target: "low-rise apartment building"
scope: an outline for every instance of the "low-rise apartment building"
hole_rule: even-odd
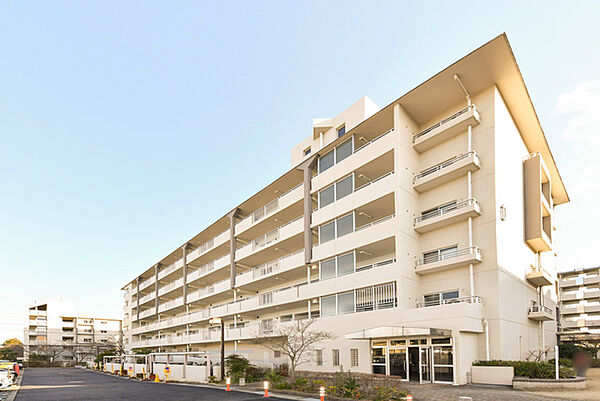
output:
[[[77,315],[75,301],[63,296],[54,296],[37,301],[27,306],[27,325],[24,330],[24,359],[28,361],[32,354],[46,355],[52,362],[67,365],[90,364],[99,353],[122,346],[122,333],[121,320]]]
[[[257,336],[275,336],[277,326],[314,318],[314,329],[334,332],[335,339],[318,345],[310,359],[301,369],[324,371],[346,370],[395,375],[407,380],[466,383],[472,361],[485,358],[518,360],[551,348],[556,343],[555,238],[554,206],[570,201],[505,34],[500,35],[381,109],[365,96],[334,118],[315,119],[312,133],[291,151],[291,169],[123,286],[125,301],[125,347],[132,350],[145,348],[163,352],[219,350],[220,328],[209,326],[209,318],[224,318],[226,351],[242,353],[255,360],[283,362],[281,356],[254,344]]]
[[[558,273],[559,297],[560,304],[559,327],[558,333],[561,342],[594,343],[600,342],[600,266],[588,268],[581,268]]]

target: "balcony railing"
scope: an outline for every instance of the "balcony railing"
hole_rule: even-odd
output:
[[[418,138],[423,136],[427,134],[437,128],[468,112],[471,108],[476,110],[475,104],[467,107],[438,122],[424,130],[418,133],[413,136],[413,142],[415,142]]]
[[[372,184],[381,180],[390,175],[394,174],[394,171],[390,171],[390,172],[384,174],[374,179],[355,188],[354,192],[356,192]]]
[[[356,228],[353,232],[358,232],[371,227],[392,219],[395,217],[395,214],[391,214],[367,224],[361,226]]]
[[[154,280],[154,276],[151,277],[147,279],[142,281],[139,286],[140,290],[150,285]]]
[[[304,252],[304,250],[302,249],[292,253],[268,262],[262,264],[244,272],[237,275],[239,277],[251,275],[253,280],[273,273],[281,270],[281,263],[292,257]]]
[[[529,313],[533,313],[542,312],[546,313],[551,314],[553,313],[552,309],[546,306],[542,305],[538,305],[534,306],[530,306],[528,310]]]
[[[470,151],[465,153],[458,155],[438,164],[426,169],[422,171],[414,177],[414,182],[418,181],[418,180],[427,176],[450,166],[456,163],[461,160],[465,159],[471,156],[471,155],[476,156],[476,151]]]
[[[456,257],[479,253],[479,249],[476,247],[468,247],[466,248],[458,249],[450,251],[445,253],[439,252],[435,255],[426,256],[416,261],[416,266],[424,265],[454,258]]]
[[[280,230],[285,227],[303,218],[303,216],[299,216],[293,220],[284,224],[269,232],[256,238],[247,244],[242,246],[237,249],[240,250],[246,247],[251,245],[253,251],[264,247],[270,244],[279,240],[280,238]]]
[[[431,218],[438,217],[461,208],[471,206],[476,204],[478,202],[474,199],[469,199],[464,201],[449,205],[441,207],[435,210],[425,213],[420,216],[415,217],[415,225],[423,221]]]
[[[391,128],[373,139],[370,141],[365,143],[361,146],[355,149],[354,148],[354,153],[356,153],[374,142],[375,142],[383,137],[389,133],[393,132],[393,128]]]
[[[257,209],[249,215],[242,219],[238,224],[242,221],[247,220],[245,219],[251,218],[253,223],[271,214],[275,211],[279,209],[279,203],[281,199],[289,194],[296,189],[302,186],[304,184],[301,182],[275,199]]]
[[[463,297],[447,299],[442,299],[430,301],[424,301],[417,304],[418,308],[435,306],[452,304],[463,303],[478,303],[476,304],[482,303],[481,297],[477,296],[466,296],[468,297]]]

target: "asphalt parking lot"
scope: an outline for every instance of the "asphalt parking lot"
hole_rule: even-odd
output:
[[[30,368],[25,370],[21,387],[15,399],[17,401],[89,400],[210,400],[227,401],[231,400],[250,401],[265,400],[261,395],[238,392],[226,392],[219,388],[212,388],[182,385],[145,382],[130,380],[78,368]],[[279,401],[284,399],[271,396],[270,400]]]

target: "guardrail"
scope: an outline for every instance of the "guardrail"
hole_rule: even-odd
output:
[[[444,206],[416,217],[414,222],[415,226],[418,223],[431,218],[438,217],[458,209],[469,206],[476,205],[478,202],[474,199],[467,199],[467,200],[450,205]]]
[[[535,305],[537,306],[532,306],[528,308],[528,312],[531,313],[544,312],[552,315],[553,314],[552,309],[548,308],[547,306],[541,305]]]
[[[438,122],[424,130],[418,133],[413,136],[413,143],[420,137],[425,135],[435,129],[449,122],[465,113],[471,109],[477,110],[475,105],[472,105],[465,108]]]
[[[431,301],[424,301],[417,304],[417,308],[444,305],[460,303],[482,303],[481,297],[477,296],[466,296],[468,297],[463,297],[447,299],[443,299]]]
[[[465,159],[472,155],[475,156],[478,154],[474,151],[468,151],[468,152],[460,154],[447,160],[426,169],[422,171],[414,177],[414,182],[418,181],[418,180],[427,176],[450,166],[461,160]]]
[[[476,255],[479,251],[478,247],[469,247],[465,248],[450,251],[452,252],[442,253],[438,252],[435,256],[431,256],[425,257],[416,261],[416,266],[424,265],[441,261],[450,259],[461,256],[472,254]]]

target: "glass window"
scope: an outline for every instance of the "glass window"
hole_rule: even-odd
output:
[[[306,156],[310,154],[311,152],[311,148],[309,147],[310,148],[306,148],[303,153],[304,153],[304,156]]]
[[[434,349],[434,364],[443,365],[453,365],[453,360],[452,347],[450,346],[435,346]]]
[[[406,344],[406,340],[392,340],[390,345],[393,346],[407,345]]]
[[[343,217],[341,217],[336,220],[337,232],[337,238],[341,237],[352,232],[353,232],[354,226],[353,212]]]
[[[323,352],[321,349],[317,349],[319,350],[316,350],[316,362],[317,366],[322,366],[323,364]]]
[[[459,291],[457,290],[453,290],[455,291],[450,291],[442,293],[442,299],[445,300],[454,299],[459,298]]]
[[[329,241],[334,239],[335,237],[335,221],[334,221],[321,226],[320,225],[319,232],[319,243],[321,244]]]
[[[334,152],[333,150],[328,153],[320,157],[319,160],[318,164],[319,170],[318,168],[319,173],[321,173],[332,167],[334,164]]]
[[[336,264],[335,258],[334,258],[320,262],[320,269],[321,275],[320,279],[325,280],[330,278],[335,277],[336,271]]]
[[[439,261],[439,256],[438,251],[433,251],[429,252],[423,253],[423,261],[426,265],[428,263],[433,263]]]
[[[341,276],[353,273],[354,271],[354,252],[353,252],[343,255],[337,257],[337,276]]]
[[[280,318],[280,321],[283,322],[287,322],[292,321],[292,315],[290,314],[286,315],[282,315]]]
[[[339,366],[340,364],[340,360],[339,349],[332,349],[332,358],[333,366]]]
[[[331,316],[336,314],[336,297],[334,294],[333,296],[321,297],[320,302],[320,314],[322,317]]]
[[[446,248],[440,250],[440,259],[443,260],[457,256],[457,246],[455,246]]]
[[[331,185],[331,186],[324,189],[319,192],[319,208],[322,208],[334,202],[334,185]]]
[[[354,313],[355,309],[354,308],[354,291],[348,291],[350,292],[342,293],[338,294],[338,314]]]
[[[342,199],[344,197],[352,193],[353,191],[353,175],[351,175],[341,180],[336,183],[336,200]]]
[[[335,151],[336,155],[335,162],[338,163],[345,159],[346,158],[352,155],[353,150],[353,146],[352,141],[351,139],[336,147]]]
[[[345,126],[345,125],[341,127],[337,130],[338,138],[342,136],[346,133]]]
[[[435,366],[434,369],[435,381],[453,382],[453,367],[449,367]]]
[[[358,349],[354,348],[351,348],[350,353],[351,365],[352,367],[356,367],[359,366],[359,362]]]
[[[386,362],[386,349],[387,348],[384,347],[380,348],[373,348],[372,353],[372,363],[374,363],[380,364],[378,363],[385,364]]]

